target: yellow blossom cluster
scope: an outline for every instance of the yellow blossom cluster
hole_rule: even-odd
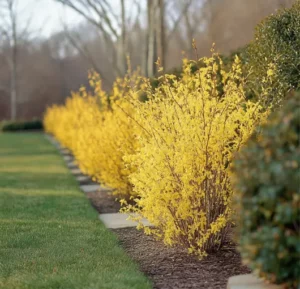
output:
[[[133,91],[138,91],[135,87],[139,85],[139,73],[130,73],[124,78],[115,81],[111,95],[108,95],[102,90],[100,76],[94,72],[89,74],[89,80],[92,91],[88,92],[86,88],[82,87],[77,93],[73,93],[71,97],[67,99],[65,105],[61,106],[55,106],[48,108],[45,114],[44,121],[45,130],[53,135],[60,141],[62,145],[68,148],[72,151],[81,170],[85,173],[89,175],[95,180],[115,190],[118,195],[127,197],[132,191],[132,187],[128,180],[128,176],[131,172],[125,165],[123,158],[124,154],[130,154],[135,152],[137,146],[136,129],[133,124],[133,116],[134,110],[131,104],[125,99],[124,94]],[[131,93],[131,97],[139,97],[138,93]]]
[[[259,104],[246,99],[240,61],[236,58],[229,72],[224,70],[222,60],[214,53],[211,58],[201,58],[202,65],[196,72],[192,71],[193,62],[184,60],[182,77],[178,78],[174,75],[161,75],[159,88],[151,87],[150,81],[135,74],[117,80],[113,88],[112,95],[107,96],[101,88],[101,82],[98,76],[94,74],[89,77],[94,91],[91,95],[84,89],[71,97],[62,108],[57,106],[49,108],[45,116],[45,129],[73,151],[81,168],[96,179],[114,188],[126,198],[121,200],[124,206],[123,211],[132,212],[135,218],[145,217],[155,226],[144,229],[146,233],[152,233],[163,239],[166,244],[181,244],[200,257],[220,248],[224,244],[232,223],[232,190],[229,177],[230,164],[234,154],[245,142],[259,124],[264,122],[269,112]],[[140,101],[140,95],[146,95],[147,102]],[[135,202],[127,204],[128,195]]]
[[[137,168],[129,177],[133,187],[136,205],[127,205],[125,211],[132,211],[148,219],[155,227],[145,228],[146,233],[153,233],[163,238],[166,244],[182,243],[191,251],[201,257],[219,248],[223,245],[230,230],[232,210],[231,205],[232,191],[228,172],[233,155],[242,146],[258,125],[266,119],[268,112],[264,110],[260,104],[246,100],[241,73],[240,61],[237,57],[230,72],[225,72],[222,67],[222,61],[216,54],[212,57],[202,59],[203,67],[196,73],[191,73],[191,63],[185,60],[183,76],[179,81],[172,75],[164,75],[160,87],[148,97],[150,99],[145,104],[137,103],[137,121],[144,129],[144,133],[139,137],[140,149],[135,154],[124,156],[128,164]]]

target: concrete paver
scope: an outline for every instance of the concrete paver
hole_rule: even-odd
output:
[[[77,175],[76,178],[77,181],[80,182],[86,182],[90,180],[91,179],[87,176],[83,175]]]
[[[240,275],[232,277],[229,278],[228,282],[227,289],[283,289],[283,287],[278,285],[270,284],[265,283],[263,280],[257,277],[252,274],[247,274],[243,275]]]
[[[63,155],[63,159],[67,162],[70,162],[74,160],[74,158],[72,156],[68,155]]]
[[[74,168],[70,169],[70,170],[73,175],[82,175],[82,173],[80,169],[78,168]]]
[[[129,216],[128,214],[120,213],[109,213],[107,214],[101,214],[100,213],[99,218],[104,224],[107,228],[115,229],[122,228],[132,227],[136,227],[138,223],[134,221],[130,220],[128,220]],[[149,221],[145,219],[142,220],[143,225],[147,226],[151,226],[151,225]]]
[[[97,191],[101,188],[101,186],[97,184],[90,184],[86,185],[82,185],[80,186],[81,190],[85,193],[89,193]]]

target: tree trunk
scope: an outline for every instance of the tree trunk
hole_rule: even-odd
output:
[[[149,35],[148,42],[148,51],[147,72],[147,76],[150,77],[154,76],[156,70],[155,67],[155,62],[157,59],[156,37],[156,27],[155,22],[157,18],[156,15],[157,17],[158,0],[148,0],[148,31]]]
[[[17,109],[18,97],[17,93],[18,65],[18,51],[17,47],[18,43],[17,34],[17,24],[16,13],[14,10],[13,2],[11,2],[10,11],[10,15],[12,27],[12,40],[11,71],[11,85],[10,89],[11,97],[11,119],[14,120],[17,118]]]
[[[165,52],[165,11],[165,5],[164,0],[159,0],[159,12],[157,24],[157,38],[158,54],[160,58],[161,66],[164,67],[165,67],[166,63]]]
[[[148,76],[148,60],[149,42],[149,27],[150,21],[149,23],[150,15],[150,10],[151,0],[148,0],[147,5],[147,16],[148,26],[145,32],[144,39],[143,49],[142,58],[142,72],[144,76]],[[141,33],[143,33],[142,30]]]
[[[193,42],[194,35],[192,25],[191,25],[188,13],[188,9],[184,15],[184,18],[186,26],[187,32],[187,38],[188,56],[191,60],[193,58],[194,50],[192,42]]]
[[[17,87],[16,82],[17,84],[16,73],[13,71],[12,70],[11,77],[11,85],[10,89],[11,101],[11,120],[16,120],[17,114]]]
[[[121,38],[120,51],[120,55],[121,59],[120,60],[121,66],[121,70],[123,74],[125,74],[127,69],[127,40],[126,21],[125,0],[120,0],[121,2],[121,9],[122,27]]]

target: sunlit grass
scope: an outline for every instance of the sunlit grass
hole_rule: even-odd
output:
[[[47,171],[43,171],[40,167],[36,168],[37,167],[31,167],[27,168],[26,172],[28,173],[41,174],[47,174],[52,173],[57,174],[66,173],[67,169],[68,168],[63,167],[60,165],[51,165],[50,163],[48,167],[47,165]],[[12,166],[10,167],[4,167],[0,168],[0,172],[9,173],[23,173],[25,168],[16,166]],[[1,158],[1,162],[5,162],[7,164],[19,163],[16,161],[12,161],[7,159],[9,158]],[[27,159],[26,160],[25,158],[24,163],[26,163]]]
[[[139,272],[137,267],[127,256],[118,243],[116,237],[101,224],[96,213],[91,207],[85,196],[79,191],[77,183],[65,166],[61,157],[42,135],[34,134],[0,134],[0,289],[32,289],[39,288],[82,289],[86,288],[93,289],[99,288],[112,289],[134,288],[138,289],[151,288],[149,281]]]

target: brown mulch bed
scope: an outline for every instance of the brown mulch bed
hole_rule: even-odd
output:
[[[107,190],[98,190],[100,191],[90,193],[86,193],[86,194],[90,201],[93,207],[100,213],[115,213],[119,212],[120,208],[120,203],[115,201],[116,197],[111,194],[111,191]]]
[[[129,255],[140,265],[140,269],[153,281],[154,289],[209,289],[225,289],[229,277],[237,275],[250,273],[250,270],[245,266],[241,264],[241,259],[239,254],[236,250],[236,246],[230,242],[219,252],[211,255],[200,261],[194,256],[187,254],[186,249],[178,247],[168,248],[160,241],[155,240],[152,236],[146,236],[143,232],[138,231],[134,228],[127,228],[125,229],[117,229],[113,230],[117,235],[121,244]]]

